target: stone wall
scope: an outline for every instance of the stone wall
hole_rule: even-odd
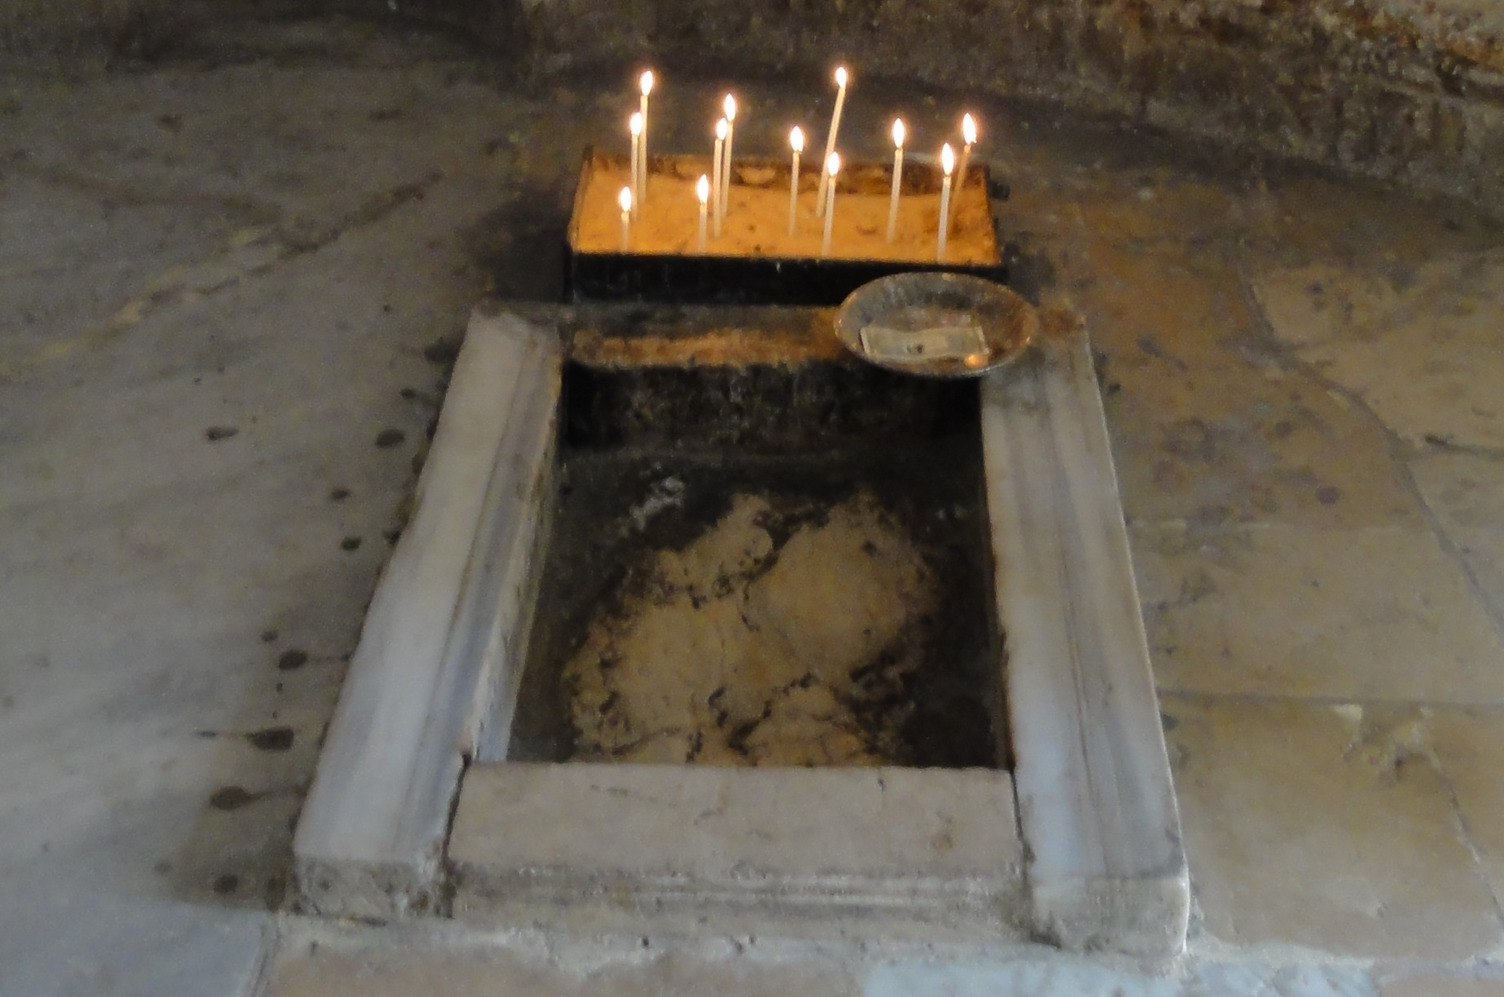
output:
[[[152,21],[173,19],[171,0],[0,0],[0,52],[11,54],[48,54],[67,57],[112,50],[130,32]]]
[[[837,55],[881,75],[1038,98],[1320,164],[1490,205],[1504,201],[1504,14],[1469,12],[1467,0],[1452,0],[1458,11],[1394,0],[1201,0],[767,0],[698,0],[690,18],[681,5],[647,0],[522,0],[521,24],[535,68],[551,71],[652,58],[679,66],[824,70]]]
[[[463,30],[543,76],[627,67],[648,58],[681,71],[825,72],[834,58],[849,59],[866,74],[1043,99],[1078,109],[1118,115],[1169,130],[1395,182],[1421,192],[1459,197],[1496,211],[1504,201],[1504,10],[1489,0],[958,0],[699,0],[693,6],[662,0],[394,0],[399,15]],[[243,0],[0,0],[0,48],[80,45],[103,38],[108,46],[131,47],[172,23],[243,7]],[[253,9],[340,10],[390,18],[393,0],[282,0]]]

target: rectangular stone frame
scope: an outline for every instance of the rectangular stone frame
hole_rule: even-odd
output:
[[[983,382],[981,415],[999,616],[1007,636],[1006,682],[1015,773],[902,770],[755,771],[626,766],[469,764],[476,756],[501,757],[524,659],[532,592],[550,497],[564,337],[598,356],[640,316],[632,309],[524,307],[513,313],[476,314],[455,372],[413,518],[378,588],[295,841],[301,899],[314,912],[374,918],[433,909],[448,889],[463,914],[515,917],[531,903],[555,911],[613,908],[633,919],[650,910],[678,909],[696,919],[758,911],[800,916],[878,912],[883,926],[905,921],[996,938],[1044,937],[1066,947],[1165,957],[1183,949],[1189,904],[1188,874],[1102,405],[1085,332],[1070,313],[1046,312],[1042,341],[1032,354]],[[686,309],[667,320],[678,334],[656,362],[692,362],[697,343],[746,341],[745,355],[834,358],[827,310],[749,308],[728,325],[728,309]],[[627,847],[614,830],[645,819],[644,798],[666,818],[642,848]],[[934,849],[942,825],[958,830],[967,846],[953,856]],[[827,819],[809,821],[810,799],[829,800]],[[926,813],[899,821],[905,804]]]

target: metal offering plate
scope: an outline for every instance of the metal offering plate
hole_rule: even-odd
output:
[[[1030,345],[1039,330],[1036,312],[1023,298],[1001,284],[975,277],[950,273],[925,272],[891,275],[864,285],[847,297],[835,317],[835,331],[845,347],[868,362],[900,372],[933,377],[975,377],[1012,361]]]

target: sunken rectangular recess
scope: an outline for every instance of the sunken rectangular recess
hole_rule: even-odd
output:
[[[564,366],[559,466],[549,538],[526,662],[505,756],[509,762],[606,762],[754,766],[1006,767],[1009,758],[987,516],[977,383],[906,378],[833,355],[776,362],[633,366],[572,361]]]
[[[1189,910],[1189,878],[1089,335],[1070,311],[1046,310],[1034,353],[980,383],[981,437],[997,615],[1008,635],[1007,661],[995,660],[1009,711],[1009,769],[521,762],[506,758],[558,476],[563,360],[592,369],[758,367],[850,362],[830,335],[830,312],[797,309],[579,310],[489,302],[474,313],[416,496],[416,509],[376,590],[294,839],[299,899],[310,913],[376,919],[438,911],[505,924],[637,932],[663,930],[812,937],[1047,939],[1067,947],[1161,957],[1183,951]],[[887,416],[907,410],[895,400],[868,424],[868,441],[905,438],[936,447],[947,435]],[[659,453],[697,452],[687,435],[657,444]],[[763,457],[802,452],[795,434]],[[766,407],[775,425],[797,405]]]

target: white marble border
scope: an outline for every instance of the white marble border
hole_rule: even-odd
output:
[[[562,358],[558,329],[533,325],[510,315],[488,316],[476,312],[458,359],[428,461],[419,482],[414,512],[376,589],[295,835],[294,850],[300,903],[311,912],[374,918],[432,909],[443,903],[443,849],[460,774],[475,751],[496,675],[515,674],[513,641],[524,625],[541,511],[551,488]]]
[[[493,698],[514,697],[533,564],[553,453],[560,383],[560,328],[535,307],[531,318],[476,315],[457,367],[413,519],[377,591],[295,844],[301,897],[315,912],[375,917],[433,908],[446,881],[443,859],[451,805],[458,806],[457,836],[449,841],[463,913],[516,911],[516,900],[568,908],[572,898],[632,896],[628,911],[676,903],[705,918],[695,896],[725,910],[897,909],[910,902],[922,921],[958,926],[983,902],[970,923],[1005,936],[1018,930],[1063,946],[1162,957],[1183,949],[1189,904],[1188,875],[1103,411],[1084,331],[1068,315],[1052,314],[1036,355],[982,383],[982,422],[1000,619],[1007,635],[1006,677],[1017,805],[987,814],[959,808],[966,828],[1007,825],[1008,835],[990,838],[996,869],[951,867],[942,856],[916,854],[911,869],[892,858],[906,836],[867,826],[849,832],[845,843],[871,857],[822,871],[808,857],[835,854],[843,822],[815,822],[777,804],[777,771],[756,774],[599,766],[475,765],[472,795],[457,787],[488,712]],[[666,791],[663,831],[612,869],[559,859],[564,826],[607,857],[615,820],[631,816],[601,803],[643,791],[642,782]],[[708,792],[734,810],[761,793],[769,826],[738,839],[727,824],[719,851],[693,823]],[[831,802],[850,801],[852,820],[874,807],[865,788],[872,771],[821,772]],[[968,777],[995,789],[1000,773],[963,772],[930,775],[964,798]],[[559,793],[580,777],[620,793]],[[780,826],[790,835],[787,849],[763,847]],[[531,820],[531,807],[559,810],[549,822]],[[896,780],[919,787],[926,777],[915,771]],[[792,771],[783,798],[797,798]]]
[[[1189,913],[1189,884],[1178,815],[1106,424],[1087,335],[1069,315],[1054,313],[1035,353],[1016,366],[989,376],[982,389],[982,423],[999,618],[1006,637],[1006,691],[1022,832],[1029,849],[1028,879],[1035,926],[1042,936],[1067,948],[1109,950],[1147,956],[1174,955],[1183,949]]]

